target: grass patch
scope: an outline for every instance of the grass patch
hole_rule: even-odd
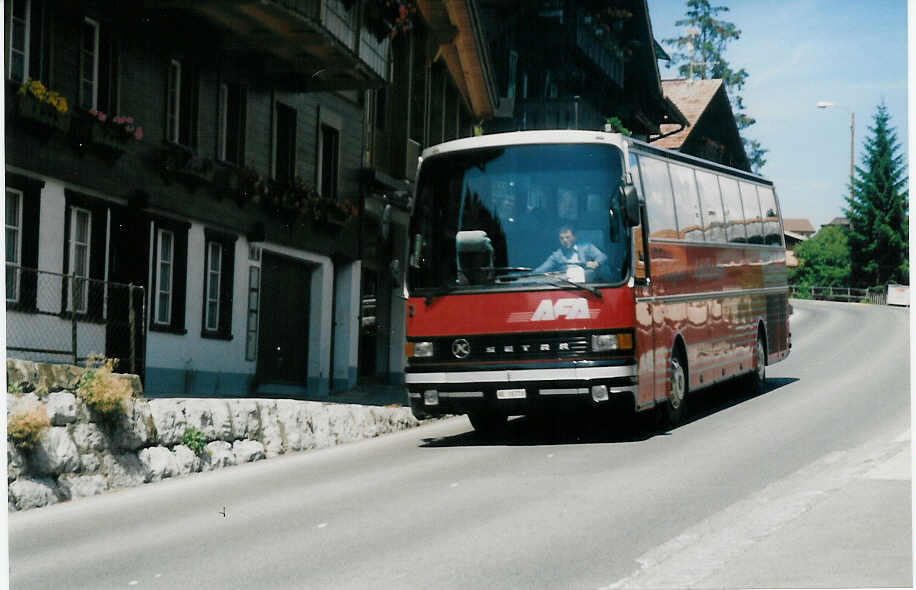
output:
[[[28,450],[35,447],[44,431],[50,428],[50,421],[45,408],[40,404],[30,404],[27,408],[13,413],[9,416],[7,428],[8,438],[20,449]]]
[[[120,414],[125,414],[128,409],[128,401],[135,396],[130,381],[112,373],[119,359],[92,356],[87,361],[88,369],[80,379],[77,391],[77,395],[94,411],[106,417],[114,417]]]
[[[187,428],[180,443],[188,447],[196,454],[201,456],[206,447],[207,442],[203,433],[195,427],[192,426]]]

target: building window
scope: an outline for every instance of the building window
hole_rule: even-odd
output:
[[[155,219],[150,222],[149,246],[150,258],[150,275],[149,279],[150,291],[149,330],[186,335],[185,321],[187,278],[188,235],[190,223],[169,219]]]
[[[217,242],[207,242],[207,268],[205,284],[205,329],[209,331],[217,331],[219,327],[220,297],[220,287],[222,256],[222,246]]]
[[[170,325],[172,315],[174,244],[174,233],[160,228],[157,233],[158,247],[156,251],[156,261],[157,275],[156,280],[154,322],[160,325]]]
[[[276,108],[277,125],[276,130],[276,143],[275,147],[276,153],[275,176],[278,180],[291,181],[295,178],[296,162],[296,143],[297,115],[296,110],[278,102]]]
[[[259,302],[260,280],[260,268],[257,266],[249,266],[248,289],[247,320],[246,343],[246,360],[253,361],[257,359],[258,339],[258,322]]]
[[[232,339],[232,317],[235,247],[237,236],[205,229],[205,242],[203,312],[201,336],[207,338]]]
[[[86,17],[83,23],[82,31],[80,61],[80,107],[87,110],[95,109],[98,105],[99,38],[99,23]]]
[[[337,195],[339,152],[339,130],[329,125],[321,124],[321,138],[320,155],[321,159],[319,168],[321,176],[320,179],[321,195],[327,198],[336,199]]]
[[[6,188],[6,199],[5,219],[6,229],[5,239],[6,257],[6,299],[8,303],[18,303],[20,298],[20,283],[22,260],[23,197],[22,192],[14,189]]]
[[[167,141],[175,143],[179,143],[179,130],[181,99],[181,63],[177,60],[172,59],[170,63],[168,73],[168,90],[166,120],[167,125],[166,136]]]
[[[179,59],[171,59],[168,68],[166,116],[166,137],[167,141],[192,148],[196,147],[197,139],[198,99],[198,69],[195,65]]]
[[[29,76],[28,66],[29,62],[29,50],[31,33],[30,29],[31,19],[31,0],[12,0],[11,7],[9,58],[9,79],[18,82],[24,82]]]
[[[220,160],[238,165],[243,164],[245,123],[246,95],[245,88],[238,84],[228,83],[221,83],[219,87],[218,142],[218,156]]]
[[[79,313],[86,313],[88,301],[88,285],[90,257],[91,223],[91,214],[88,210],[76,207],[71,207],[69,251],[71,285],[69,303],[67,309]]]

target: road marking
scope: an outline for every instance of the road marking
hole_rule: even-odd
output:
[[[743,554],[749,547],[798,518],[836,491],[855,480],[865,478],[878,467],[897,461],[901,454],[907,455],[910,447],[908,435],[890,440],[875,441],[852,449],[830,453],[796,472],[733,504],[637,558],[639,568],[628,576],[606,586],[602,590],[625,588],[692,588],[701,586],[704,580],[726,567],[731,560]]]

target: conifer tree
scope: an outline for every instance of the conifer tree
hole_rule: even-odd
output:
[[[733,108],[737,127],[740,131],[756,123],[746,112],[741,93],[748,74],[744,68],[734,70],[724,56],[727,43],[740,39],[741,32],[733,23],[715,18],[730,9],[726,6],[711,6],[710,0],[687,0],[686,18],[674,22],[677,27],[686,27],[683,34],[677,38],[666,39],[662,41],[677,48],[671,57],[681,76],[686,79],[722,79]],[[758,173],[766,162],[766,151],[757,140],[742,139],[753,172]]]
[[[851,224],[849,238],[852,286],[863,287],[882,285],[889,283],[908,284],[908,196],[907,179],[904,175],[904,156],[900,154],[895,130],[889,126],[890,117],[883,103],[878,106],[866,145],[863,166],[856,166],[851,196],[847,198],[845,213]]]

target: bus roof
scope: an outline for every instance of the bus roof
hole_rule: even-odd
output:
[[[491,134],[458,139],[431,146],[422,152],[423,159],[449,152],[515,145],[574,143],[591,143],[613,145],[623,150],[625,145],[630,150],[641,153],[654,154],[673,160],[680,161],[705,168],[722,172],[759,183],[772,186],[773,182],[761,176],[675,151],[653,146],[648,143],[627,137],[620,134],[586,130],[531,130]]]

